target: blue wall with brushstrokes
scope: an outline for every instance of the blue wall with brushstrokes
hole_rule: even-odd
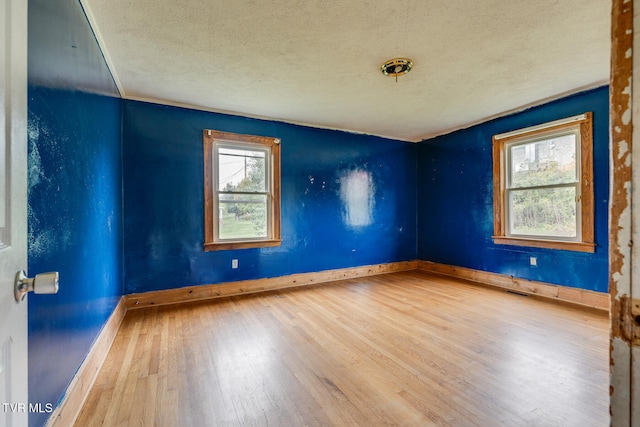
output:
[[[374,137],[131,101],[125,101],[123,118],[125,251],[125,292],[132,293],[193,285],[272,277],[290,274],[415,259],[416,255],[416,176],[415,145]],[[281,138],[282,243],[281,247],[207,252],[203,251],[204,221],[203,210],[203,128]],[[371,220],[368,225],[350,225],[347,209],[350,197],[343,193],[349,176],[360,182],[359,177],[368,176],[371,183],[360,188],[371,200],[365,216]],[[239,259],[239,269],[231,269],[231,259]]]
[[[419,147],[418,175],[418,259],[504,274],[550,283],[604,292],[608,290],[608,255],[609,129],[608,86],[572,96],[515,114],[422,142]],[[493,224],[492,135],[502,133],[578,114],[593,111],[595,204],[595,228],[596,252],[592,254],[559,250],[529,248],[494,244],[492,240]],[[529,256],[537,257],[538,267],[530,267]]]
[[[30,276],[47,271],[60,271],[60,288],[57,295],[29,295],[29,399],[30,403],[57,404],[105,322],[111,314],[123,292],[122,234],[121,103],[114,84],[79,2],[59,0],[29,0],[29,84],[28,101],[29,171],[28,210],[29,244],[28,262]],[[30,413],[30,426],[42,425],[48,419],[48,413]]]

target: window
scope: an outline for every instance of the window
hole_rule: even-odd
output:
[[[277,246],[281,244],[280,228],[280,140],[276,138],[228,133],[212,130],[204,130],[205,225],[205,250],[221,250]]]
[[[581,115],[499,135],[493,136],[494,226],[494,243],[501,244],[526,246],[594,252],[594,204],[592,178],[592,113]]]

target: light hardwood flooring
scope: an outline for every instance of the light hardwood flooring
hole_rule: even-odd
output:
[[[128,311],[102,371],[77,421],[76,426],[366,426],[389,425],[412,426],[608,426],[608,318],[605,314],[517,295],[434,274],[411,271],[203,302]]]

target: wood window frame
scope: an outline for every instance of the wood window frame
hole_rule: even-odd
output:
[[[493,136],[493,178],[494,200],[494,230],[493,241],[497,244],[566,250],[584,252],[595,252],[594,227],[593,151],[593,134],[592,113],[588,112],[583,114],[511,132]],[[506,166],[505,146],[513,141],[545,133],[576,127],[578,124],[580,131],[580,203],[581,237],[576,241],[554,240],[549,238],[513,237],[507,235],[506,229],[507,225],[505,192],[506,188]]]
[[[204,229],[205,233],[204,246],[205,251],[226,250],[269,247],[279,246],[281,242],[281,227],[280,212],[281,208],[280,177],[280,138],[231,133],[207,129],[203,133],[204,159]],[[246,147],[247,144],[270,148],[271,158],[270,158],[268,194],[270,209],[268,215],[270,223],[268,227],[271,231],[270,235],[263,239],[221,240],[216,238],[218,225],[217,216],[217,192],[214,185],[215,164],[214,153],[214,148],[216,141],[227,143],[236,143],[240,146]]]

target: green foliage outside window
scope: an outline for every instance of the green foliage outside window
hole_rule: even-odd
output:
[[[577,214],[576,209],[576,186],[564,186],[541,188],[526,188],[555,184],[576,183],[575,165],[559,167],[558,162],[528,162],[518,167],[518,171],[513,174],[512,181],[517,181],[517,187],[510,191],[510,208],[511,230],[512,234],[533,235],[540,235],[564,237],[576,237]]]
[[[267,235],[267,204],[265,177],[265,157],[246,157],[245,177],[236,184],[230,182],[226,184],[223,190],[227,194],[221,194],[220,205],[222,209],[220,225],[220,237],[224,239],[240,238],[263,237]],[[257,193],[255,194],[228,194],[230,193]]]

